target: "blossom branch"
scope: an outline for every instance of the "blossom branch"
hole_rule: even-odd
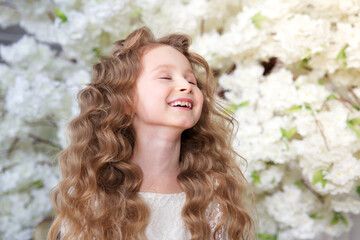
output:
[[[352,88],[350,88],[349,91],[352,96],[354,99],[357,105],[360,107],[360,100],[354,92]]]
[[[325,201],[324,197],[314,190],[305,179],[301,178],[300,182],[311,192],[318,198],[321,203],[325,203]]]
[[[35,135],[30,133],[28,136],[36,141],[34,141],[35,144],[40,143],[48,144],[49,145],[59,150],[63,149],[60,147],[62,146],[58,146],[60,145],[54,143],[49,140],[41,138]]]
[[[330,151],[329,145],[328,145],[326,137],[324,133],[323,128],[321,122],[317,119],[315,115],[313,115],[314,117],[315,123],[319,130],[324,142],[325,146],[328,151]]]
[[[11,145],[6,154],[7,157],[9,157],[11,153],[15,150],[16,145],[19,141],[19,138],[18,137],[16,138],[12,141]]]

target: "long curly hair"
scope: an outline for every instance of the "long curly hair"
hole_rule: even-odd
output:
[[[177,178],[180,185],[186,194],[186,201],[182,211],[182,216],[192,236],[191,240],[210,239],[211,231],[206,216],[206,209],[215,198],[220,205],[223,213],[213,237],[225,226],[229,239],[254,239],[254,222],[250,211],[248,197],[250,188],[236,162],[240,156],[234,151],[232,144],[234,133],[235,120],[217,101],[215,97],[216,83],[206,61],[199,55],[189,50],[191,40],[189,36],[182,34],[173,34],[157,39],[147,27],[142,27],[131,33],[125,40],[117,41],[112,56],[101,57],[100,62],[94,65],[91,83],[77,95],[81,113],[69,123],[70,145],[59,154],[59,163],[62,174],[62,178],[52,193],[52,200],[55,207],[56,217],[49,231],[48,238],[54,240],[61,236],[61,239],[146,239],[145,230],[149,221],[150,211],[146,204],[138,193],[142,182],[142,171],[136,163],[130,161],[135,143],[135,133],[132,123],[132,114],[135,108],[130,96],[141,69],[141,58],[145,51],[160,45],[168,45],[182,53],[192,65],[200,89],[204,96],[203,108],[200,119],[194,127],[183,131],[181,138],[181,148],[179,164],[181,171]]]

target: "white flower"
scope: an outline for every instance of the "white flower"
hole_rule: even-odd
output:
[[[8,26],[14,25],[18,23],[20,19],[20,14],[14,8],[10,6],[6,6],[4,2],[0,9],[0,26],[3,28],[10,27]]]
[[[258,226],[259,228],[258,232],[261,233],[263,233],[271,235],[276,235],[277,233],[277,224],[271,216],[267,214],[267,210],[266,209],[268,208],[264,201],[257,201],[256,207],[258,213],[261,213],[261,217],[258,218],[259,222]]]
[[[225,95],[226,99],[233,103],[239,104],[248,101],[250,106],[254,106],[256,102],[260,97],[259,86],[260,82],[262,78],[263,69],[260,65],[256,64],[250,65],[245,65],[238,63],[234,72],[230,74],[222,75],[219,80],[220,86],[226,90]]]
[[[39,74],[33,79],[26,79],[22,77],[17,77],[15,81],[14,85],[9,88],[6,96],[7,100],[6,105],[6,109],[11,113],[18,116],[28,120],[39,119],[43,117],[52,112],[55,113],[61,102],[62,98],[61,94],[62,88],[60,83],[55,81],[51,81],[48,77],[41,74]]]
[[[334,210],[338,212],[343,212],[348,213],[359,214],[360,212],[360,201],[356,199],[348,197],[349,198],[347,198],[340,200],[333,199],[331,202],[331,204]]]
[[[350,115],[349,109],[345,107],[344,103],[336,100],[332,100],[327,102],[327,106],[332,110],[330,111],[322,111],[317,114],[317,120],[321,123],[325,137],[330,148],[338,147],[347,146],[351,152],[357,151],[360,147],[357,135],[347,126],[347,121]],[[358,118],[360,115],[358,113]]]
[[[358,77],[359,73],[359,71],[355,69],[352,68],[347,70],[340,69],[330,76],[332,82],[338,86],[338,87],[347,88],[360,85],[360,81]]]
[[[0,52],[1,56],[5,61],[22,69],[30,69],[35,72],[40,71],[48,64],[49,60],[53,58],[55,54],[51,51],[49,47],[43,44],[37,44],[33,37],[29,37],[25,35],[18,41],[14,44],[9,46],[3,46],[5,45],[0,46]]]
[[[216,31],[211,31],[200,36],[194,39],[190,49],[195,52],[199,54],[206,59],[211,67],[217,69],[224,69],[232,65],[232,60],[228,59],[226,54],[226,50],[224,48],[228,47],[223,43],[222,38],[219,33],[215,32]]]
[[[257,51],[266,40],[267,38],[265,31],[259,31],[253,23],[251,18],[258,13],[258,10],[250,8],[244,7],[243,12],[239,12],[236,18],[236,22],[230,25],[229,30],[222,35],[221,40],[222,47],[220,51],[224,55],[232,57],[236,61],[243,59],[246,59],[247,56]]]
[[[85,32],[88,24],[88,20],[86,15],[80,12],[74,11],[68,11],[66,14],[68,21],[64,23],[63,23],[59,20],[58,19],[57,24],[59,24],[59,28],[61,29],[59,39],[61,43],[67,43],[62,41],[68,41],[80,39],[85,37],[86,38],[82,40],[90,40],[89,36],[86,36]]]
[[[2,76],[0,79],[0,89],[2,93],[6,91],[13,83],[15,78],[15,71],[4,64],[0,64],[0,76]]]
[[[177,0],[169,2],[161,0],[156,2],[147,0],[139,0],[135,3],[142,8],[141,16],[141,20],[148,26],[154,30],[155,35],[162,35],[166,34],[170,32],[179,31],[186,32],[189,34],[199,34],[200,32],[201,18],[206,15],[207,2],[203,0],[195,1],[191,1],[185,2]]]
[[[289,227],[293,228],[290,231],[293,239],[296,237],[302,239],[314,238],[321,228],[315,228],[315,220],[308,215],[317,210],[316,204],[317,205],[315,197],[310,193],[306,191],[301,191],[297,186],[285,185],[283,192],[278,192],[270,196],[265,197],[265,204],[272,207],[267,208],[268,214],[274,218],[278,222],[279,222],[284,229]]]
[[[301,110],[296,112],[292,113],[294,117],[293,121],[294,127],[296,127],[297,132],[303,137],[314,134],[317,130],[317,127],[316,120],[312,114],[312,112],[308,110],[303,106]]]
[[[260,183],[255,183],[255,189],[261,189],[261,191],[268,191],[274,189],[279,183],[281,181],[284,174],[284,170],[283,167],[277,166],[270,166],[268,169],[264,170],[259,173],[260,179]]]
[[[345,152],[346,153],[342,154],[341,159],[337,159],[334,163],[331,168],[331,171],[326,175],[325,179],[334,183],[335,184],[344,186],[347,185],[353,185],[352,181],[355,181],[360,178],[360,165],[359,160],[354,157],[351,153]]]
[[[324,231],[326,233],[332,236],[336,236],[337,237],[341,235],[343,233],[347,231],[352,228],[353,224],[353,222],[349,216],[345,214],[344,213],[344,217],[345,217],[347,221],[347,225],[340,221],[336,224],[330,225],[332,224],[327,225],[327,226]]]
[[[3,59],[10,63],[18,63],[32,55],[36,54],[36,44],[34,38],[29,37],[25,35],[15,44],[10,46],[1,46],[0,51],[1,55]]]
[[[264,47],[267,45],[263,45],[262,50],[263,52],[261,56],[263,58],[266,56],[270,57],[277,56],[283,63],[288,64],[299,62],[306,52],[310,50],[312,54],[323,51],[323,46],[327,44],[331,35],[330,34],[330,23],[321,19],[312,19],[306,15],[295,14],[295,15],[283,18],[277,21],[275,25],[271,29],[273,33],[272,40],[270,46],[275,46],[270,48]]]
[[[328,90],[324,87],[318,84],[314,84],[304,83],[305,84],[300,84],[297,91],[297,97],[300,104],[306,104],[308,105],[314,110],[320,109],[322,106],[327,97],[330,95],[330,91]]]
[[[262,97],[259,101],[259,105],[263,106],[265,108],[273,109],[277,111],[284,111],[296,105],[299,101],[297,97],[296,91],[296,87],[293,82],[293,78],[292,73],[284,69],[282,69],[269,75],[260,86],[260,93]]]

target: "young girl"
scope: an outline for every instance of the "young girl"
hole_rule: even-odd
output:
[[[56,207],[57,216],[49,232],[49,238],[53,240],[58,238],[65,239],[198,239],[254,239],[253,221],[246,207],[245,197],[248,192],[248,185],[235,161],[237,154],[232,147],[232,138],[233,120],[214,98],[215,83],[207,62],[196,53],[189,51],[190,39],[186,34],[171,34],[156,40],[148,28],[144,27],[133,32],[124,40],[116,42],[116,48],[112,56],[101,58],[101,62],[94,65],[92,82],[79,93],[80,115],[70,123],[70,146],[62,152],[59,158],[62,175],[62,179],[55,190],[53,201]]]

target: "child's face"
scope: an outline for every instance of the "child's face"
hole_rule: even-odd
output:
[[[135,86],[135,108],[134,124],[135,130],[141,130],[145,127],[165,126],[178,128],[184,130],[193,127],[199,119],[201,114],[203,102],[203,95],[197,85],[197,81],[193,73],[191,65],[185,56],[175,49],[169,46],[164,45],[155,47],[145,53],[142,58],[142,69]],[[181,105],[186,104],[186,107],[177,107],[172,103],[180,103]]]

